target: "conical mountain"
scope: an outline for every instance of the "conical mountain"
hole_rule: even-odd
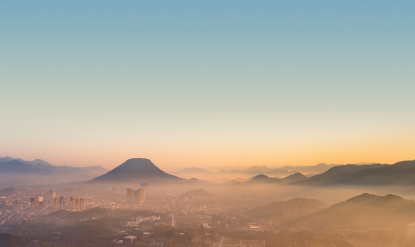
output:
[[[142,158],[132,158],[105,174],[95,178],[90,181],[97,182],[128,182],[148,180],[181,180],[181,178],[169,174],[161,170],[148,159]]]
[[[281,183],[281,180],[277,178],[272,178],[267,176],[263,174],[258,174],[260,175],[257,175],[251,179],[245,182],[244,183],[244,184],[261,183]]]
[[[292,174],[282,179],[283,180],[286,182],[290,183],[291,182],[296,182],[304,180],[307,180],[308,178],[308,177],[300,173],[295,173],[293,174]]]

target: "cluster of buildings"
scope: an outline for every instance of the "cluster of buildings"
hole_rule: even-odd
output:
[[[406,240],[410,242],[415,241],[415,222],[414,222],[412,223],[411,223],[407,225]]]
[[[148,217],[140,217],[134,218],[136,219],[132,221],[128,221],[120,223],[121,226],[124,227],[137,227],[143,222],[151,222],[156,223],[154,222],[160,222],[160,216],[152,216]],[[157,224],[153,224],[155,225]]]
[[[66,204],[66,200],[64,196],[59,196],[61,197],[56,196],[56,191],[54,190],[49,190],[46,195],[46,197],[52,200],[54,207],[55,210],[62,210],[67,209],[71,211],[83,211],[85,208],[85,199],[81,197],[79,199],[72,196],[70,198],[68,207]],[[30,198],[30,209],[33,210],[40,210],[45,208],[45,197],[43,196],[37,196]]]
[[[53,201],[54,206],[55,210],[58,210],[67,209],[71,211],[81,211],[85,210],[85,199],[81,197],[82,198],[76,198],[72,196],[69,199],[69,204],[67,207],[66,202],[66,198],[63,196],[58,197],[55,190],[49,190],[47,194],[47,196],[51,198]],[[43,196],[39,196],[31,199],[31,205],[32,210],[36,208],[38,204],[43,205],[43,200],[44,200]],[[38,199],[41,198],[41,200]]]
[[[144,203],[145,201],[145,188],[143,187],[141,187],[136,190],[134,190],[131,188],[127,188],[127,199],[131,201],[134,201],[140,203]]]
[[[38,196],[30,198],[30,208],[31,210],[35,210],[44,209],[45,203],[44,201],[44,197],[42,196]]]
[[[76,210],[77,211],[81,211],[85,210],[85,199],[81,197],[82,198],[75,198],[71,196],[70,198],[70,202],[69,209],[72,211]]]
[[[71,211],[81,211],[85,210],[85,199],[81,197],[82,198],[76,198],[72,196],[70,198],[68,207],[66,207],[66,204],[65,197],[61,196],[58,198],[59,197],[55,197],[55,210],[59,210],[67,209]]]

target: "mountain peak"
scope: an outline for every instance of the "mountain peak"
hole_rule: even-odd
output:
[[[397,195],[391,194],[387,194],[389,195],[386,195],[379,199],[380,200],[387,202],[400,202],[405,201],[405,199]]]
[[[145,158],[133,158],[129,159],[119,166],[116,168],[123,167],[135,168],[144,167],[156,167],[149,159]]]
[[[260,180],[269,179],[269,177],[263,174],[260,174],[256,176],[251,179],[252,180]]]
[[[131,158],[107,173],[92,180],[95,181],[122,182],[126,182],[131,181],[142,179],[179,179],[178,177],[168,174],[161,170],[148,159],[144,158]]]
[[[108,173],[116,174],[117,173],[134,172],[157,173],[162,172],[159,168],[152,163],[151,160],[144,158],[131,158],[109,172]]]
[[[373,194],[367,193],[363,193],[363,194],[350,198],[345,202],[357,202],[361,203],[364,202],[368,202],[376,200],[382,197]]]
[[[288,182],[296,182],[308,179],[309,178],[301,173],[297,172],[297,173],[292,174],[282,179],[285,181]]]

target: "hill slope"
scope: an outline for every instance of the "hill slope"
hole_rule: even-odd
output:
[[[312,213],[319,211],[328,207],[329,206],[320,201],[312,199],[300,198],[295,198],[285,201],[276,201],[264,206],[257,207],[253,209],[248,211],[247,214],[252,217],[274,217],[280,221],[284,221],[293,218]]]
[[[327,228],[362,230],[377,229],[381,228],[392,229],[401,229],[403,232],[408,223],[415,222],[415,202],[411,200],[406,200],[398,196],[394,195],[379,196],[365,193],[334,205],[320,212],[316,213],[296,219],[290,222],[286,222],[285,225],[291,227],[305,224],[317,227],[318,226],[323,226]]]

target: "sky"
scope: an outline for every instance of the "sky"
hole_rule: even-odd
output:
[[[178,1],[55,1],[16,1],[0,1],[0,156],[19,157],[28,160],[40,158],[54,164],[78,166],[100,165],[110,169],[133,157],[147,157],[160,167],[171,170],[194,166],[216,169],[221,167],[263,165],[274,166],[291,165],[340,164],[362,162],[394,163],[398,161],[415,159],[415,48],[415,1],[346,1],[318,0],[246,1],[242,0]]]

